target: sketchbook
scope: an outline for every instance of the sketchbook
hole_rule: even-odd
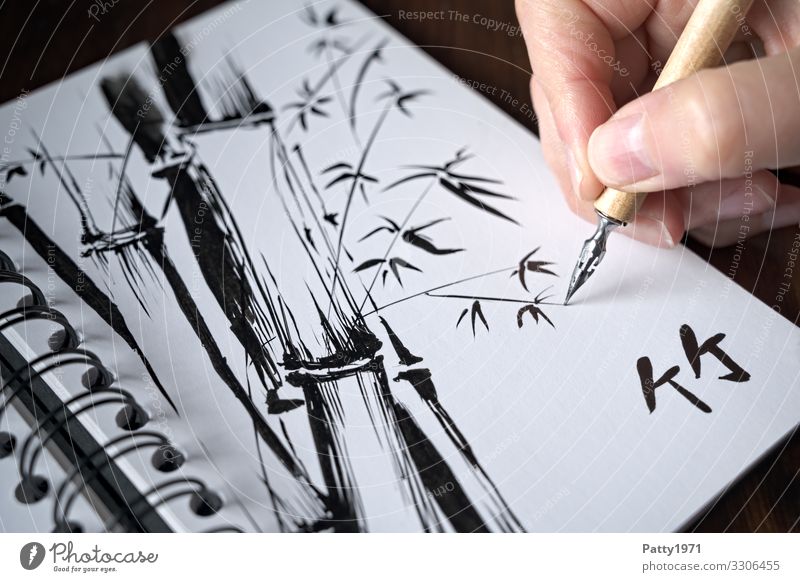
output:
[[[794,427],[800,418],[800,332],[780,313],[780,289],[772,306],[759,302],[683,247],[665,253],[616,236],[604,270],[571,306],[561,305],[577,252],[590,226],[568,213],[535,137],[360,5],[344,0],[313,2],[232,2],[42,90],[24,94],[0,109],[3,130],[0,254],[2,399],[0,411],[0,525],[4,531],[455,531],[461,532],[672,531],[681,528]]]

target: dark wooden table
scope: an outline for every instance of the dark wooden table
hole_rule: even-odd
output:
[[[220,0],[166,0],[139,2],[124,0],[41,0],[29,2],[5,2],[0,9],[0,55],[5,55],[0,74],[0,103],[102,59],[112,53],[140,41],[157,37],[164,29],[216,5]],[[494,88],[486,93],[496,104],[533,131],[537,131],[528,90],[530,70],[523,39],[510,28],[517,24],[512,0],[362,0],[366,5],[459,76]],[[793,437],[781,445],[738,482],[730,487],[693,525],[694,531],[781,532],[800,530],[800,437],[796,430]],[[749,239],[739,258],[734,248],[712,250],[688,240],[689,247],[727,275],[735,259],[739,261],[733,280],[769,305],[774,305],[793,239],[800,231],[796,226]],[[791,288],[782,305],[782,314],[796,324],[800,321],[800,269],[796,269]],[[403,11],[444,9],[468,17],[421,21],[404,18]],[[473,21],[474,14],[509,24],[495,32]],[[97,20],[90,17],[90,11],[97,15]]]

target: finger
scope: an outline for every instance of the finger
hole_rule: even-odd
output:
[[[773,210],[751,216],[746,222],[739,218],[732,219],[690,230],[688,235],[709,247],[723,247],[738,244],[752,236],[779,228],[800,224],[800,189],[781,184],[776,205]]]
[[[652,61],[658,68],[662,68],[673,50],[697,3],[697,0],[661,0],[656,3],[653,13],[648,18],[643,28],[647,31],[648,44],[648,52]],[[750,25],[751,16],[757,11],[755,5],[748,14],[748,18],[742,18],[734,40],[750,43],[757,39]],[[768,12],[765,0],[760,0],[756,2],[764,12]],[[781,3],[793,3],[797,0],[776,0]],[[797,11],[795,6],[792,10]]]
[[[572,188],[569,174],[566,168],[566,156],[563,142],[558,138],[552,113],[543,90],[537,81],[535,76],[531,78],[531,93],[539,129],[539,136],[544,158],[555,177],[565,198],[575,198],[576,194]]]
[[[800,163],[800,86],[797,77],[800,73],[800,47],[788,53],[734,64],[730,67],[706,70],[635,100],[618,111],[610,121],[594,131],[589,143],[589,157],[596,175],[606,184],[623,190],[656,191],[738,176],[756,170]]]
[[[774,55],[784,53],[800,45],[800,11],[797,0],[756,0],[747,17],[747,22],[763,43],[766,55]],[[745,33],[749,31],[745,29]]]
[[[649,16],[645,24],[648,37],[648,47],[651,59],[659,69],[663,67],[672,51],[680,35],[687,23],[697,2],[684,0],[660,0],[657,4],[656,10]]]
[[[555,176],[565,198],[567,204],[571,211],[589,223],[596,223],[597,218],[592,201],[581,199],[572,188],[565,162],[566,158],[565,147],[557,135],[554,120],[543,89],[534,76],[531,80],[531,91],[537,116],[541,143],[545,160]],[[668,247],[673,246],[675,240],[680,240],[683,234],[683,224],[673,220],[674,235],[665,226],[658,203],[651,202],[636,220],[636,225],[621,230],[627,235],[651,245]],[[649,211],[651,215],[645,215]]]
[[[685,232],[685,219],[680,201],[669,192],[664,193],[654,193],[649,195],[631,223],[618,230],[624,234],[647,244],[664,248],[672,248],[681,240]]]
[[[579,0],[516,0],[517,13],[525,38],[533,71],[546,94],[552,112],[557,134],[566,146],[566,161],[573,188],[584,199],[594,199],[603,189],[592,172],[587,157],[586,148],[590,134],[599,125],[608,119],[615,108],[610,86],[614,71],[606,61],[615,59],[614,33],[621,39],[640,26],[651,9],[638,0],[619,0],[613,3],[613,15],[608,9],[609,2],[602,3],[596,10]]]
[[[651,194],[631,224],[621,229],[622,233],[646,244],[668,248],[674,247],[676,241],[681,240],[685,231],[683,214],[681,209],[684,201],[670,195]],[[564,145],[557,136],[553,117],[543,90],[535,78],[531,79],[531,93],[533,98],[545,160],[551,168],[561,188],[567,204],[571,211],[590,223],[596,223],[597,217],[592,201],[580,198],[571,188],[569,176],[565,168],[566,155]]]
[[[642,243],[663,248],[673,248],[682,238],[685,232],[683,212],[679,201],[668,193],[655,193],[648,196],[643,205],[632,222],[618,230],[619,232]],[[571,210],[586,221],[593,224],[597,224],[597,215],[594,209],[593,202],[584,200],[574,196],[568,196],[566,200]]]
[[[611,91],[616,105],[620,106],[643,93],[642,86],[651,70],[651,64],[647,52],[647,43],[646,34],[642,28],[632,35],[616,42],[616,59],[614,63],[615,71],[611,81]]]
[[[706,182],[695,187],[673,190],[672,195],[677,198],[684,211],[684,222],[688,230],[731,220],[748,221],[750,216],[756,216],[772,210],[775,206],[780,185],[775,175],[767,171],[759,171],[745,177],[722,180],[717,182]]]

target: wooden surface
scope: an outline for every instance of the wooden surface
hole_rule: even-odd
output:
[[[162,30],[219,3],[214,0],[151,0],[147,2],[105,1],[105,14],[99,8],[104,2],[87,0],[63,1],[5,1],[0,9],[0,54],[4,58],[0,73],[0,101],[4,102],[101,59],[114,52],[142,40],[156,37]],[[463,0],[364,0],[365,4],[459,76],[467,80],[518,121],[535,131],[528,88],[530,69],[522,37],[514,28],[517,24],[512,0],[473,1]],[[800,531],[800,436],[796,434],[728,490],[691,527],[697,531]],[[725,274],[732,273],[736,282],[771,306],[776,302],[792,243],[800,231],[796,226],[747,240],[745,247],[711,250],[690,240],[687,245]],[[795,268],[791,287],[782,304],[782,314],[797,325],[800,313],[800,267]],[[416,10],[445,11],[444,20],[423,20],[406,18],[405,13]],[[480,24],[482,16],[507,25],[495,32]],[[96,11],[97,20],[89,17],[89,10]]]

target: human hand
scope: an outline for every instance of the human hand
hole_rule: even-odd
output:
[[[644,242],[669,248],[679,242],[687,229],[698,240],[710,246],[724,246],[769,229],[800,223],[800,189],[780,182],[768,169],[795,171],[800,162],[800,2],[796,0],[756,0],[726,56],[727,66],[703,71],[649,94],[692,12],[695,0],[516,0],[516,8],[533,68],[531,87],[545,159],[554,172],[572,211],[595,223],[593,203],[606,185],[622,190],[651,192],[633,223],[622,231]]]

